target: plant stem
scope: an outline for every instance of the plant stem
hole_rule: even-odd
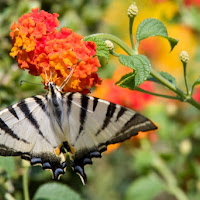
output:
[[[161,97],[171,99],[179,100],[176,96],[172,96],[160,94],[148,91],[138,87],[136,87],[133,89],[147,94],[148,94]]]
[[[179,98],[179,100],[190,103],[192,105],[198,109],[200,110],[200,104],[194,100],[191,96],[183,92],[183,91],[176,87],[176,86],[166,79],[158,72],[153,68],[151,68],[151,75],[165,86],[175,93],[176,93]],[[136,55],[138,54],[137,50],[134,50],[132,49],[125,43],[120,39],[117,37],[113,35],[104,33],[98,33],[88,36],[89,37],[95,37],[103,39],[108,39],[117,44],[129,55]]]
[[[110,51],[111,55],[112,55],[116,57],[119,57],[121,54],[116,53],[116,52],[112,50]]]
[[[30,200],[29,195],[28,180],[28,176],[29,166],[25,163],[24,165],[24,162],[27,162],[25,161],[23,161],[23,165],[24,169],[23,176],[23,188],[24,196],[24,200]]]
[[[184,74],[184,78],[186,89],[187,95],[189,95],[188,82],[187,80],[186,67],[187,64],[185,63],[183,63]]]
[[[183,101],[187,102],[194,106],[195,107],[200,110],[200,104],[196,101],[190,96],[186,94],[182,91],[179,89],[169,81],[166,79],[155,70],[156,69],[151,68],[151,75],[162,83],[168,88],[177,94],[182,100]]]
[[[170,170],[166,165],[162,159],[154,152],[152,150],[153,160],[153,166],[162,176],[166,182],[167,190],[177,198],[177,200],[188,200],[188,198],[182,190],[177,186],[177,182],[176,179],[173,174]]]
[[[154,69],[152,67],[151,69],[151,73],[150,73],[154,78],[158,80],[164,85],[171,90],[177,94],[185,100],[187,97],[187,95],[177,88],[176,87],[176,86],[166,79],[158,72]]]
[[[131,43],[132,49],[136,48],[134,46],[134,44],[133,35],[132,30],[134,19],[133,17],[129,17],[129,35]]]
[[[142,140],[141,141],[141,148],[151,153],[152,159],[152,165],[155,170],[161,175],[164,180],[165,185],[165,189],[171,194],[175,196],[177,200],[189,200],[185,193],[179,188],[177,183],[176,178],[169,168],[168,168],[166,164],[163,160],[156,152],[157,151],[153,151],[151,146],[148,140],[146,138]]]
[[[98,33],[90,35],[84,38],[86,39],[92,37],[98,37],[96,38],[106,39],[111,41],[117,44],[126,52],[130,55],[135,54],[137,54],[137,52],[133,51],[129,46],[120,39],[117,37],[113,35],[104,33]]]

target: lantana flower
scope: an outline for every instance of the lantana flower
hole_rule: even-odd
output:
[[[24,70],[28,70],[30,74],[37,76],[41,76],[45,85],[50,81],[54,82],[59,87],[71,73],[71,77],[68,83],[63,87],[63,92],[79,92],[86,94],[90,92],[90,88],[101,83],[101,80],[96,73],[100,64],[97,56],[95,56],[96,52],[96,44],[90,41],[88,42],[84,41],[82,36],[65,27],[58,31],[57,28],[59,26],[58,15],[57,13],[51,14],[42,10],[39,12],[39,8],[35,8],[29,13],[25,14],[19,18],[18,23],[14,23],[11,28],[12,31],[10,35],[13,41],[13,47],[10,54],[14,59],[16,57],[19,67]]]

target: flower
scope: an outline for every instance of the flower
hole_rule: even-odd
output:
[[[138,13],[138,8],[136,4],[134,3],[135,4],[131,4],[128,9],[127,12],[128,17],[132,18],[136,16]]]
[[[200,103],[200,88],[198,87],[197,89],[196,87],[193,97],[196,101]]]
[[[106,46],[108,47],[109,51],[113,51],[114,47],[114,44],[109,40],[105,40]]]
[[[199,7],[200,9],[200,0],[184,0],[184,4],[188,7],[193,5]]]
[[[180,59],[183,63],[187,63],[189,60],[189,53],[188,55],[187,51],[181,51],[180,56],[179,54]]]
[[[39,12],[39,8],[34,8],[31,12],[26,14],[19,18],[18,23],[14,23],[11,28],[12,32],[10,34],[13,41],[13,47],[10,54],[14,59],[16,57],[19,67],[24,70],[27,69],[33,75],[42,77],[45,85],[52,80],[58,87],[71,75],[69,80],[62,90],[64,92],[80,92],[86,94],[90,92],[91,87],[100,84],[101,80],[96,73],[100,64],[97,56],[95,56],[96,52],[96,44],[90,41],[88,42],[84,41],[82,36],[65,27],[60,29],[60,32],[56,29],[59,25],[58,17],[59,15],[55,13],[53,15],[42,10]]]

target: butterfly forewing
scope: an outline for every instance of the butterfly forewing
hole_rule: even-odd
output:
[[[86,176],[84,169],[84,164],[92,164],[92,157],[101,157],[101,153],[107,149],[107,145],[123,141],[135,135],[140,131],[144,131],[153,130],[157,128],[150,120],[136,112],[127,108],[97,98],[76,93],[61,93],[54,83],[49,83],[49,93],[45,96],[37,96],[26,99],[1,111],[0,114],[0,155],[5,156],[18,156],[30,160],[31,164],[41,163],[44,169],[51,169],[55,178],[64,173],[65,162],[61,162],[61,155],[68,150],[74,171],[78,173],[85,184]]]

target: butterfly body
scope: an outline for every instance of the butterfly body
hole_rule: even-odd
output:
[[[86,183],[86,175],[83,168],[87,164],[92,164],[92,157],[101,157],[101,153],[107,149],[107,145],[121,142],[130,138],[135,135],[140,131],[144,131],[153,130],[157,128],[150,120],[134,111],[119,105],[93,97],[84,95],[77,93],[62,93],[54,83],[50,82],[48,85],[48,92],[46,96],[39,95],[28,98],[1,111],[0,112],[0,155],[5,156],[20,156],[25,159],[29,160],[33,164],[41,163],[44,169],[51,169],[55,179],[64,173],[66,165],[65,161],[62,156],[64,152],[69,153],[73,169],[79,174],[83,182]]]

